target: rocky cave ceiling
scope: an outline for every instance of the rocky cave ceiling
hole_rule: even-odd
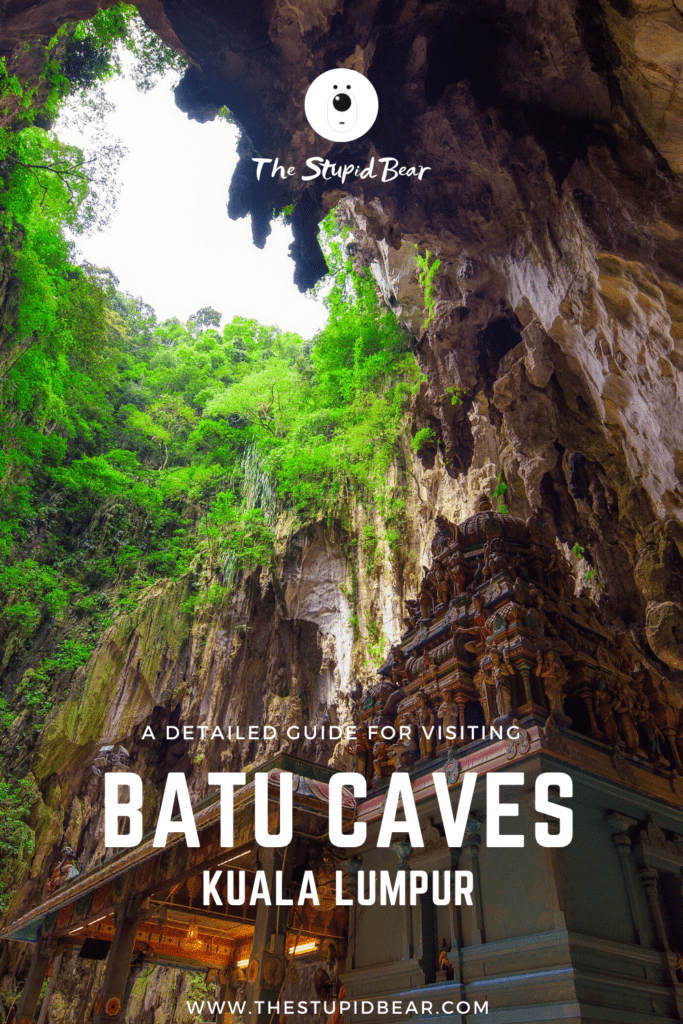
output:
[[[150,26],[192,61],[175,95],[178,106],[192,118],[208,121],[225,104],[244,128],[239,165],[230,186],[229,216],[251,216],[255,244],[265,244],[272,209],[294,202],[292,257],[296,284],[306,290],[326,271],[316,236],[318,221],[341,198],[354,219],[357,261],[371,266],[385,295],[416,335],[416,350],[426,379],[414,406],[414,426],[432,425],[438,444],[422,456],[427,466],[438,451],[451,478],[468,474],[482,444],[482,423],[494,430],[498,459],[522,509],[543,508],[564,542],[579,533],[591,544],[614,604],[625,621],[645,625],[651,648],[672,668],[683,668],[683,534],[681,530],[683,321],[683,3],[679,0],[298,0],[240,3],[221,0],[142,0],[137,6]],[[342,147],[315,137],[304,116],[305,89],[318,74],[341,64],[371,78],[380,97],[380,117],[366,137]],[[301,169],[309,156],[325,156],[364,166],[373,155],[431,167],[422,181],[401,178],[389,183],[351,178],[342,192],[336,181],[256,178],[251,157],[264,154]],[[25,40],[49,37],[63,21],[86,17],[110,0],[8,0],[2,12],[3,52],[14,55]],[[423,305],[414,268],[415,245],[441,258],[435,315],[426,331],[419,328]],[[457,384],[467,396],[461,408],[442,400],[447,388]]]

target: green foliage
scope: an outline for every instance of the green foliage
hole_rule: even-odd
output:
[[[276,528],[285,514],[292,523],[335,517],[344,521],[356,500],[385,509],[390,501],[388,470],[400,451],[400,432],[416,371],[407,340],[393,313],[380,305],[372,279],[355,273],[333,220],[324,229],[333,282],[328,296],[329,324],[311,341],[237,316],[221,330],[221,314],[207,306],[183,324],[175,319],[160,324],[144,302],[121,293],[111,271],[91,266],[75,267],[60,230],[74,204],[62,191],[48,221],[29,196],[23,203],[28,242],[18,260],[24,287],[0,404],[1,471],[0,546],[6,562],[0,573],[0,629],[12,657],[27,646],[46,622],[61,630],[59,643],[35,657],[11,700],[27,709],[39,729],[76,669],[87,662],[101,633],[116,615],[134,612],[140,591],[160,577],[177,579],[191,573],[193,591],[183,607],[188,614],[215,613],[229,598],[242,574],[274,565]],[[379,539],[370,519],[362,538],[369,568],[374,573],[379,559]],[[353,585],[351,624],[359,638],[358,579]],[[13,180],[17,192],[33,180],[28,177]],[[390,546],[398,544],[398,532],[387,537]]]
[[[367,624],[368,634],[368,638],[367,649],[371,663],[376,666],[380,666],[384,661],[386,654],[386,649],[389,642],[388,639],[382,632],[380,624],[375,619],[370,619]]]
[[[492,497],[498,499],[498,511],[502,514],[510,514],[510,510],[505,502],[505,496],[509,488],[503,477],[502,471],[498,474],[496,486],[492,493]]]
[[[282,209],[273,211],[273,219],[286,226],[291,223],[294,209],[294,204],[293,203],[284,206]]]
[[[27,868],[35,848],[35,835],[26,820],[40,795],[32,777],[13,784],[6,780],[0,779],[0,913],[4,912],[9,904],[12,893],[20,876]]]
[[[573,554],[578,558],[586,562],[589,566],[586,570],[584,578],[586,582],[595,586],[598,590],[602,588],[603,582],[599,569],[596,565],[592,564],[592,559],[589,551],[578,542],[576,542],[571,549]]]
[[[371,575],[374,575],[379,565],[377,558],[378,554],[379,540],[376,533],[374,523],[370,522],[363,527],[362,534],[363,545],[368,571]]]
[[[418,281],[424,295],[424,299],[427,315],[423,328],[427,327],[433,318],[435,311],[436,300],[435,289],[435,281],[442,262],[436,256],[430,265],[432,254],[428,249],[424,257],[419,252],[416,246],[416,261],[418,269]]]
[[[189,330],[195,335],[198,330],[212,328],[219,330],[222,314],[211,307],[207,306],[200,309],[189,317],[187,325]]]
[[[85,230],[102,221],[111,205],[102,174],[78,148],[65,145],[33,116],[35,95],[27,96],[2,65],[6,90],[27,112],[23,123],[0,135],[0,232],[17,247],[5,253],[21,286],[16,322],[6,326],[0,355],[0,633],[6,667],[28,662],[20,681],[0,702],[2,721],[22,707],[29,727],[38,729],[72,684],[73,674],[88,661],[101,634],[118,615],[135,613],[143,590],[160,578],[190,580],[186,614],[216,613],[229,599],[241,576],[257,568],[274,566],[276,533],[286,518],[289,528],[318,519],[349,524],[352,507],[362,501],[373,516],[389,502],[389,468],[400,453],[400,435],[410,394],[418,376],[408,339],[392,311],[381,304],[371,274],[355,272],[345,244],[349,233],[330,214],[320,233],[331,273],[327,324],[312,341],[238,316],[221,328],[221,313],[206,305],[182,324],[177,318],[160,323],[144,301],[122,293],[111,270],[76,263],[64,229]],[[64,97],[76,93],[84,103],[95,85],[118,71],[121,44],[141,56],[148,82],[169,58],[147,47],[133,8],[120,5],[65,33],[66,47],[48,47],[50,111],[55,113]],[[381,553],[371,517],[362,542],[373,573]],[[351,623],[359,639],[358,582],[352,565]],[[386,537],[390,547],[398,545],[397,530]],[[385,522],[399,523],[391,511]]]
[[[436,435],[434,431],[431,427],[425,427],[417,431],[411,442],[411,446],[414,452],[418,454],[427,447],[432,445],[436,439]]]
[[[463,405],[466,392],[463,388],[458,385],[447,387],[446,393],[450,398],[451,405],[455,406],[459,406]]]
[[[148,92],[167,71],[182,72],[187,65],[186,58],[167,47],[157,35],[150,30],[138,15],[136,6],[121,3],[116,6],[96,13],[93,18],[77,25],[67,44],[63,71],[73,91],[91,88],[95,82],[104,81],[121,72],[120,50],[126,51],[134,57],[132,72],[137,89]]]
[[[598,567],[592,567],[587,570],[585,577],[586,582],[591,583],[596,586],[598,590],[602,588],[604,584]]]
[[[419,392],[420,388],[423,383],[427,383],[427,378],[425,373],[420,373],[417,378],[411,389],[411,394],[416,396]]]

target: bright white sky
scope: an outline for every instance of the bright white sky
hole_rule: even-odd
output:
[[[200,307],[211,306],[223,314],[222,326],[237,314],[310,337],[325,323],[326,312],[321,302],[302,295],[293,283],[294,264],[287,252],[292,230],[276,223],[262,251],[253,246],[250,218],[232,222],[227,215],[228,189],[236,162],[236,128],[220,120],[202,125],[190,120],[176,108],[170,85],[179,79],[174,73],[149,93],[139,93],[130,79],[122,77],[107,84],[106,93],[117,109],[106,121],[108,132],[129,150],[118,171],[121,188],[116,211],[107,230],[77,241],[82,257],[98,266],[109,266],[120,280],[122,289],[142,298],[154,308],[160,321],[175,316],[183,322]],[[57,128],[63,140],[83,145],[81,137]]]

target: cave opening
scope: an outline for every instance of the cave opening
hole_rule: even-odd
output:
[[[486,381],[492,384],[496,377],[501,360],[521,342],[521,326],[515,316],[514,321],[504,316],[491,321],[480,334],[480,350],[479,359]]]
[[[322,302],[299,292],[293,281],[294,267],[289,250],[295,244],[290,217],[274,218],[270,208],[259,251],[254,247],[249,219],[232,219],[227,215],[228,185],[238,166],[241,131],[227,110],[213,105],[203,120],[194,110],[192,119],[179,107],[173,93],[178,74],[170,70],[150,89],[140,92],[132,78],[131,61],[122,56],[123,73],[101,84],[98,91],[73,95],[55,126],[58,138],[82,149],[97,164],[98,188],[108,205],[108,217],[92,231],[75,235],[79,258],[100,267],[110,267],[128,293],[142,295],[162,320],[176,317],[183,323],[191,313],[209,305],[221,311],[225,322],[238,315],[310,337],[326,322]],[[93,98],[98,116],[92,119]],[[114,150],[119,154],[118,172]]]

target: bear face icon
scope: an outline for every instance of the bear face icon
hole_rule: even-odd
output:
[[[357,101],[351,90],[350,84],[337,90],[336,83],[328,102],[328,124],[333,131],[344,133],[349,132],[355,127],[357,119]]]
[[[349,142],[361,137],[373,126],[378,114],[378,99],[376,91],[370,80],[360,73],[349,69],[337,68],[322,73],[310,84],[305,97],[305,114],[310,125],[319,136],[333,142]]]

